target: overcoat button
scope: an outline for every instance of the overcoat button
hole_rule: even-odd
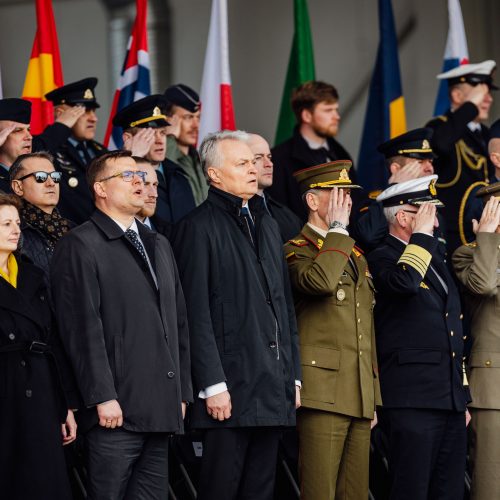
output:
[[[167,373],[168,378],[170,378],[170,379],[174,377],[175,373],[174,375],[174,372],[170,371]]]
[[[269,347],[273,349],[276,348],[276,344],[277,345],[275,341],[271,341],[270,343],[269,341]]]
[[[8,336],[10,340],[15,340],[15,338],[16,338],[14,333],[10,333]]]
[[[26,364],[25,360],[21,360],[21,362],[20,363],[23,368],[24,366],[25,368]]]
[[[26,397],[31,398],[32,394],[32,390],[28,389],[27,391],[26,389],[25,395],[26,393]]]

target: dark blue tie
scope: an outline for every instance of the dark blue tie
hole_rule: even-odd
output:
[[[147,255],[146,256],[145,250],[142,244],[139,240],[137,234],[134,230],[130,229],[127,229],[125,233],[128,237],[141,256],[148,266],[149,267]]]
[[[250,239],[251,243],[255,246],[256,240],[256,235],[254,222],[247,207],[246,206],[241,208],[240,213],[243,217],[244,219],[245,229],[247,234]]]

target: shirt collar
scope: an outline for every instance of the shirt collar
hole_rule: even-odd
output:
[[[326,237],[329,232],[316,226],[308,222],[308,226],[323,237],[323,238],[327,238]]]
[[[310,149],[315,150],[319,149],[324,148],[328,150],[328,144],[325,138],[321,143],[314,142],[316,141],[311,141],[310,139],[303,136],[303,137]]]
[[[138,234],[139,234],[138,231],[137,223],[135,218],[133,218],[132,225],[131,223],[130,227],[127,227],[117,220],[112,218],[112,219],[120,228],[124,232],[125,232],[129,229],[131,229]]]
[[[481,131],[481,124],[476,122],[469,122],[467,125],[471,132],[480,131]]]

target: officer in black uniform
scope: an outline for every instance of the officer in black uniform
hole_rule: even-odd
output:
[[[191,187],[180,166],[166,158],[167,148],[168,121],[165,112],[166,101],[164,95],[151,95],[134,102],[117,113],[113,119],[113,125],[122,127],[123,131],[124,148],[132,151],[133,155],[143,157],[151,162],[155,166],[158,179],[158,196],[156,214],[159,218],[173,224],[196,207]]]
[[[431,140],[432,148],[438,156],[434,164],[435,170],[439,177],[438,187],[440,196],[446,207],[444,211],[446,226],[446,237],[450,254],[460,245],[468,243],[474,239],[470,220],[466,218],[467,207],[476,189],[489,183],[493,171],[488,159],[487,143],[488,139],[488,129],[481,123],[488,119],[490,107],[493,101],[491,90],[497,89],[492,80],[492,73],[496,66],[494,61],[489,60],[481,63],[462,65],[447,72],[438,75],[438,79],[444,79],[448,81],[451,109],[443,115],[436,117],[426,125],[435,131]]]
[[[383,405],[377,412],[380,425],[388,437],[388,454],[391,483],[390,500],[457,500],[463,498],[466,455],[466,405],[470,400],[463,364],[463,347],[464,343],[459,293],[453,279],[438,251],[438,242],[432,233],[437,224],[436,209],[441,203],[436,197],[435,183],[438,176],[434,175],[396,184],[386,189],[378,198],[384,208],[390,232],[381,246],[368,254],[368,261],[377,293],[374,313],[380,381]]]

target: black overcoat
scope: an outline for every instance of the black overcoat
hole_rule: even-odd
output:
[[[90,220],[71,231],[58,242],[51,264],[51,284],[61,336],[74,370],[86,410],[77,413],[84,430],[98,423],[96,404],[117,398],[124,415],[124,428],[131,431],[150,432],[182,432],[181,401],[190,401],[192,397],[190,375],[189,342],[184,298],[170,245],[164,237],[138,223],[138,230],[157,276],[158,290],[147,266],[119,226],[103,212],[96,210]]]
[[[433,255],[430,264],[443,279],[447,287],[447,293],[431,267],[427,268],[424,278],[410,265],[398,262],[406,248],[404,243],[389,234],[383,245],[368,254],[367,258],[377,292],[374,314],[381,389],[384,408],[420,408],[464,411],[470,396],[468,390],[463,384],[463,346],[462,319],[459,295],[453,279],[439,254],[437,238],[422,233],[412,234],[409,243],[419,247]]]
[[[295,425],[295,380],[300,378],[298,338],[290,287],[278,226],[265,210],[261,197],[255,196],[250,202],[250,212],[255,216],[258,247],[256,251],[243,231],[243,220],[240,216],[242,199],[211,187],[206,201],[178,223],[174,231],[173,244],[185,293],[188,312],[195,401],[192,410],[192,426],[199,428]],[[232,417],[220,423],[208,415],[204,400],[197,397],[200,390],[226,380],[232,403]]]
[[[55,329],[43,272],[31,264],[18,260],[19,267],[17,288],[12,287],[5,279],[0,279],[0,498],[16,500],[34,500],[43,499],[66,500],[71,497],[66,470],[62,442],[61,425],[66,419],[68,406],[73,408],[77,405],[71,394],[71,374],[67,369]],[[7,351],[23,344],[27,345],[34,341],[43,342],[52,346],[50,352],[43,354],[28,349]]]

